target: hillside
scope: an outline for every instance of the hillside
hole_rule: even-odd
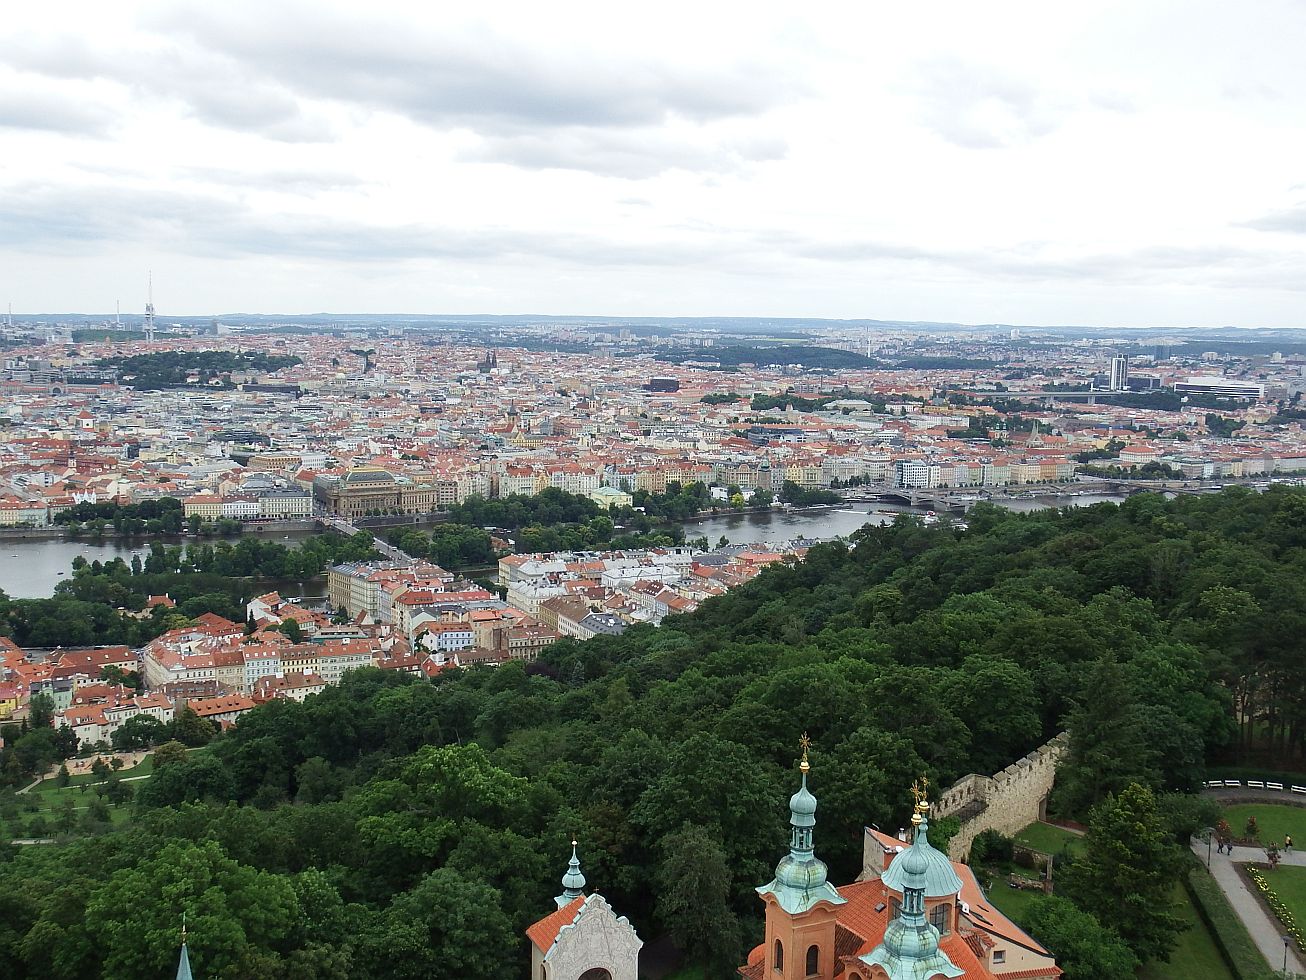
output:
[[[816,846],[838,882],[857,873],[862,825],[896,826],[908,809],[910,781],[922,772],[938,787],[969,771],[993,772],[1069,724],[1076,747],[1055,804],[1074,814],[1133,780],[1163,791],[1195,788],[1207,758],[1256,753],[1289,768],[1301,757],[1304,681],[1296,644],[1306,629],[1306,492],[1278,488],[1165,501],[1151,494],[1076,511],[1016,515],[986,505],[972,512],[968,531],[903,518],[890,527],[866,527],[851,546],[829,543],[684,617],[617,637],[556,644],[538,664],[463,671],[433,685],[365,670],[302,704],[273,703],[255,711],[204,754],[159,767],[137,794],[138,819],[98,838],[7,853],[0,869],[0,955],[22,976],[161,976],[174,961],[180,909],[188,908],[192,961],[205,976],[508,977],[524,971],[523,927],[549,910],[575,834],[581,840],[585,875],[648,938],[666,931],[665,893],[686,884],[674,872],[688,862],[717,869],[729,884],[704,912],[718,943],[740,947],[761,928],[756,894],[782,850],[797,738],[812,737],[813,790],[821,800]]]

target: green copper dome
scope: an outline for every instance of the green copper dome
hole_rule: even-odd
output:
[[[928,840],[928,822],[925,812],[920,812],[921,819],[915,833],[912,845],[897,855],[882,876],[883,883],[888,887],[901,893],[905,886],[906,862],[910,859],[914,867],[917,862],[922,862],[924,867],[920,872],[923,876],[922,888],[926,898],[938,898],[959,894],[963,885],[946,856],[932,847]]]
[[[803,772],[801,787],[790,799],[789,804],[791,812],[791,820],[796,824],[801,819],[804,826],[814,826],[817,806],[817,800],[808,790],[806,778],[806,772]]]
[[[887,886],[902,892],[903,900],[898,913],[889,924],[880,945],[860,959],[863,963],[881,967],[891,980],[930,980],[937,977],[955,978],[964,974],[939,947],[940,933],[926,918],[924,900],[928,887],[943,887],[938,879],[937,864],[932,856],[943,857],[929,845],[927,837],[928,823],[925,817],[927,805],[919,804],[913,819],[914,833],[911,845],[896,856],[882,879]],[[948,864],[948,870],[960,890],[960,882]],[[889,882],[890,872],[894,873],[894,885]],[[955,894],[955,890],[939,893],[943,895]]]
[[[580,864],[577,854],[577,842],[572,840],[572,853],[568,869],[562,879],[564,890],[563,894],[555,898],[558,907],[562,908],[576,898],[581,897],[586,883],[586,879],[580,869]]]

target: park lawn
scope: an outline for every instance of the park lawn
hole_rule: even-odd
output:
[[[1235,980],[1220,954],[1212,937],[1198,916],[1187,893],[1181,885],[1176,885],[1172,894],[1177,913],[1190,927],[1181,934],[1168,962],[1151,962],[1141,967],[1137,976],[1142,980]],[[1018,925],[1028,906],[1044,897],[1040,891],[1011,889],[1004,881],[997,881],[987,895],[988,901],[996,908]],[[1306,869],[1291,869],[1303,871],[1301,883],[1306,898]]]
[[[1003,878],[996,878],[986,897],[989,902],[1009,919],[1018,924],[1030,904],[1044,897],[1043,891],[1031,889],[1027,890],[1011,888]]]
[[[1306,921],[1306,867],[1291,866],[1280,864],[1278,868],[1272,872],[1266,872],[1266,876],[1274,892],[1283,901],[1298,923]]]
[[[1295,848],[1301,848],[1306,839],[1306,808],[1272,804],[1238,804],[1225,807],[1223,814],[1235,837],[1242,837],[1247,820],[1251,816],[1255,816],[1258,824],[1260,841],[1267,844],[1271,842],[1282,843],[1286,834],[1293,836]]]
[[[1143,965],[1137,973],[1140,980],[1236,980],[1223,959],[1212,937],[1200,919],[1185,889],[1177,883],[1171,896],[1176,905],[1176,912],[1189,926],[1180,936],[1168,962],[1152,961]]]
[[[1055,855],[1066,849],[1072,857],[1078,856],[1082,848],[1082,837],[1064,829],[1046,823],[1036,822],[1021,830],[1014,839],[1042,852]]]

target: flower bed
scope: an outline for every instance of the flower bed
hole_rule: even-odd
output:
[[[1245,869],[1249,877],[1260,892],[1269,907],[1274,913],[1300,950],[1306,951],[1306,944],[1301,929],[1296,923],[1292,913],[1276,894],[1270,884],[1265,874],[1256,868],[1249,866]]]

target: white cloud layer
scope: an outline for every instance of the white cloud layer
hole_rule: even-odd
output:
[[[502,3],[476,8],[411,2],[122,0],[10,8],[0,29],[0,298],[21,310],[104,311],[141,305],[146,270],[153,268],[159,309],[180,313],[350,311],[795,315],[1013,322],[1306,326],[1306,61],[1300,55],[1306,8],[1292,0],[973,4],[720,4]]]

